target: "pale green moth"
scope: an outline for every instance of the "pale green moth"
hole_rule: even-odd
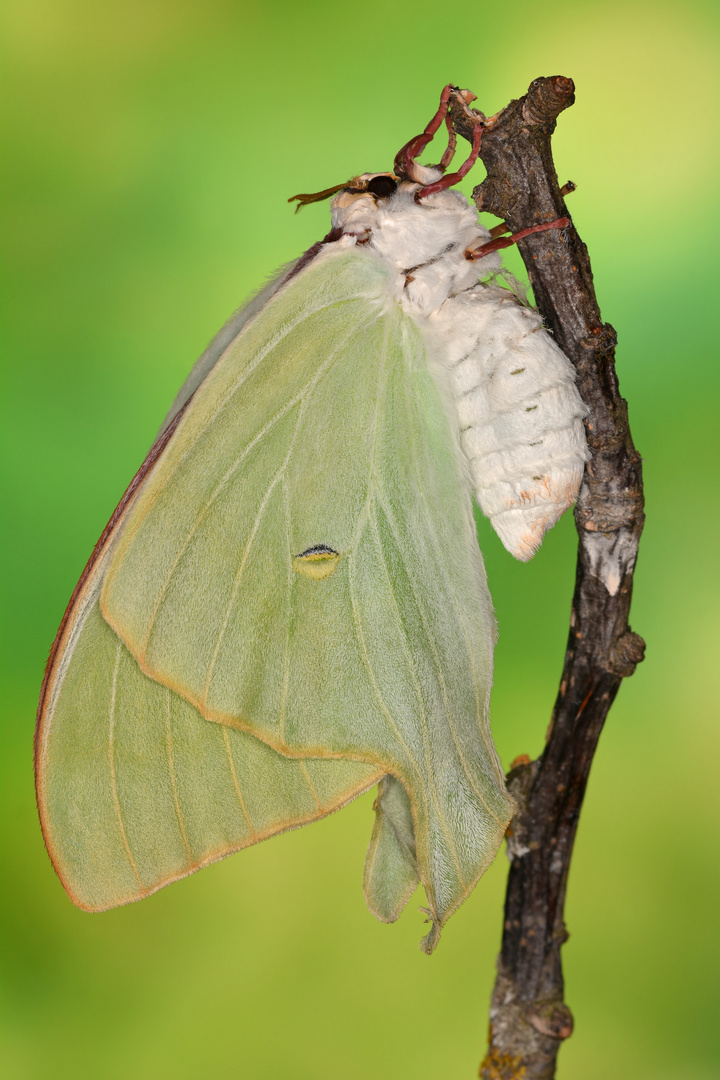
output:
[[[436,117],[397,157],[394,173],[363,175],[343,185],[333,203],[333,231],[230,321],[194,367],[144,464],[104,532],[71,601],[51,655],[39,709],[36,750],[38,804],[48,852],[68,894],[78,906],[93,912],[137,900],[213,861],[274,834],[321,818],[379,782],[376,818],[365,867],[365,892],[370,910],[385,922],[395,920],[420,881],[432,924],[422,948],[431,951],[448,916],[464,900],[497,851],[513,810],[487,724],[495,623],[472,517],[472,489],[511,551],[526,558],[575,494],[586,453],[572,369],[531,312],[505,290],[478,280],[500,266],[473,208],[450,187],[460,176],[422,167],[414,159],[446,116],[448,87]]]

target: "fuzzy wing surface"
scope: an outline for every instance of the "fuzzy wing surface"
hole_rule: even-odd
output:
[[[354,761],[295,760],[282,756],[256,738],[234,728],[208,723],[187,701],[147,677],[100,613],[98,601],[106,555],[95,567],[74,607],[51,676],[38,734],[38,799],[47,846],[57,871],[73,901],[86,910],[96,911],[137,900],[213,861],[284,830],[324,817],[372,785],[378,778],[378,770]]]
[[[419,873],[438,924],[462,901],[497,850],[512,809],[487,726],[495,622],[472,520],[470,495],[449,413],[431,372],[426,346],[417,326],[388,296],[387,276],[378,259],[358,252],[334,251],[320,257],[274,296],[231,345],[200,386],[162,457],[132,507],[107,572],[101,599],[102,613],[145,673],[221,725],[248,731],[285,755],[350,759],[378,767],[402,781],[411,802]],[[315,548],[329,549],[338,556],[331,574],[320,578],[299,571],[297,556]]]
[[[178,412],[183,407],[217,362],[227,348],[251,319],[255,317],[262,307],[277,290],[293,267],[293,262],[279,270],[264,288],[237,309],[213,338],[192,368],[176,396],[161,428],[159,435],[163,434]]]

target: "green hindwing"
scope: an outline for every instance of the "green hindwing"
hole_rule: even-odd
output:
[[[57,862],[83,906],[102,907],[136,898],[200,865],[279,830],[328,813],[383,776],[365,878],[367,902],[379,919],[394,920],[420,879],[434,924],[423,946],[430,952],[445,920],[469,892],[500,846],[512,809],[487,724],[495,625],[457,440],[419,328],[389,296],[386,272],[374,256],[353,250],[326,252],[270,297],[209,370],[149,473],[130,501],[115,539],[85,586],[83,605],[51,683],[42,737],[47,815]]]
[[[313,821],[340,807],[378,781],[379,769],[355,762],[293,759],[280,755],[258,739],[230,727],[208,723],[188,702],[143,674],[130,653],[102,617],[97,600],[107,557],[99,559],[79,596],[65,630],[65,648],[48,686],[44,719],[38,738],[38,797],[47,845],[55,866],[72,900],[85,910],[97,911],[137,900],[207,864],[286,829]]]

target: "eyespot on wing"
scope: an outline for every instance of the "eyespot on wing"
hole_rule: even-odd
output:
[[[316,581],[326,580],[335,570],[341,557],[339,553],[327,545],[319,544],[309,548],[292,558],[293,569],[304,576]]]

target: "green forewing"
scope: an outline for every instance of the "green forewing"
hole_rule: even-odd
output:
[[[291,263],[280,270],[273,279],[247,302],[237,309],[213,338],[192,368],[177,394],[160,431],[161,436],[179,411],[200,385],[228,346],[237,336],[246,324],[253,318],[272,295],[276,292],[295,264]]]
[[[455,435],[417,326],[388,295],[387,273],[371,255],[354,251],[326,253],[279,290],[222,355],[198,389],[170,443],[134,500],[104,578],[101,612],[149,678],[195,707],[219,733],[248,732],[283,754],[361,761],[395,777],[406,793],[414,826],[416,866],[438,925],[462,901],[498,848],[512,809],[487,726],[495,626]],[[381,917],[394,917],[408,895],[413,868],[395,827],[386,842],[381,824],[372,843],[395,875],[387,896],[374,905]],[[338,554],[326,576],[313,577],[298,556],[319,547]],[[403,794],[396,792],[385,823],[397,818]],[[381,895],[369,873],[368,897]]]

